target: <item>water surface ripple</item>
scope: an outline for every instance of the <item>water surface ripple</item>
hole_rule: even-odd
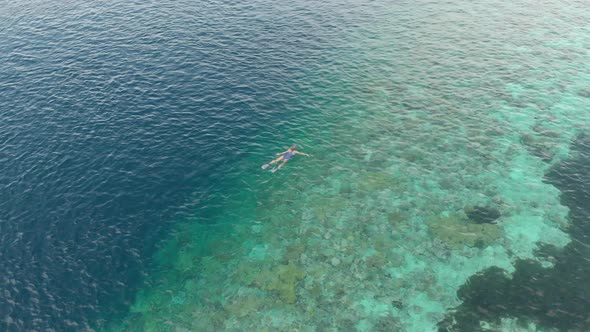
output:
[[[0,268],[0,331],[82,331],[86,330],[173,331],[231,331],[267,329],[366,331],[471,331],[479,329],[542,331],[550,329],[588,330],[583,308],[590,296],[577,278],[590,269],[584,255],[588,235],[584,226],[586,186],[575,179],[583,179],[588,127],[590,16],[583,1],[492,0],[444,2],[435,0],[350,2],[337,0],[284,3],[266,0],[242,1],[68,1],[46,2],[32,0],[0,4]],[[276,175],[260,171],[260,165],[294,142],[314,158],[297,157]],[[472,217],[484,208],[499,216],[496,224],[475,223]],[[530,294],[512,291],[524,287],[535,290]],[[548,291],[557,281],[564,285],[557,291]],[[525,276],[511,282],[507,276]]]

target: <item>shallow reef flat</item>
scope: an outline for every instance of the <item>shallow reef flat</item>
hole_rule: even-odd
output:
[[[499,112],[473,123],[447,117],[446,121],[460,124],[442,140],[431,139],[429,135],[416,135],[435,125],[428,116],[401,114],[406,124],[394,134],[376,139],[334,130],[331,136],[351,148],[349,154],[340,154],[338,163],[323,163],[321,159],[312,161],[314,168],[291,165],[275,175],[279,183],[269,183],[268,193],[244,219],[248,221],[231,225],[217,236],[206,240],[198,236],[199,230],[186,230],[170,240],[170,250],[161,254],[170,266],[155,288],[139,295],[128,323],[147,331],[160,331],[168,326],[176,331],[195,331],[284,330],[433,331],[449,309],[459,305],[456,292],[469,277],[494,265],[512,272],[514,260],[529,258],[551,267],[551,262],[534,254],[540,243],[563,247],[569,242],[567,208],[561,205],[558,190],[542,180],[557,155],[549,163],[531,152],[514,132],[535,134],[534,116],[522,116],[520,122],[513,119],[502,124],[502,134],[486,135],[504,115]],[[381,130],[382,121],[372,116],[361,125],[367,131]],[[570,136],[552,137],[552,144],[566,152]],[[284,179],[302,173],[307,177],[303,184]]]

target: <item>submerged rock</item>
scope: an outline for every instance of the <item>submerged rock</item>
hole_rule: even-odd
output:
[[[465,207],[464,211],[470,221],[479,224],[488,223],[495,224],[497,219],[502,215],[499,210],[494,208],[482,206],[474,206],[472,207]]]

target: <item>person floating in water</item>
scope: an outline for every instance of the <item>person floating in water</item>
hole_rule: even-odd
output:
[[[301,152],[297,151],[296,149],[296,145],[294,145],[290,147],[290,148],[283,152],[275,154],[279,157],[266,164],[262,165],[262,169],[265,169],[269,167],[269,166],[279,162],[282,161],[279,165],[274,167],[271,171],[271,172],[275,172],[284,166],[293,156],[298,155],[302,155],[311,157],[311,155]]]

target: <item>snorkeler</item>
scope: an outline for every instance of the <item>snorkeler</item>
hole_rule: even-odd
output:
[[[273,173],[275,172],[281,168],[295,155],[302,155],[311,157],[311,155],[297,151],[296,149],[296,145],[293,145],[287,150],[283,152],[275,154],[279,156],[279,157],[266,164],[262,165],[262,169],[265,169],[274,164],[278,162],[283,161],[279,165],[274,167],[271,171]]]

